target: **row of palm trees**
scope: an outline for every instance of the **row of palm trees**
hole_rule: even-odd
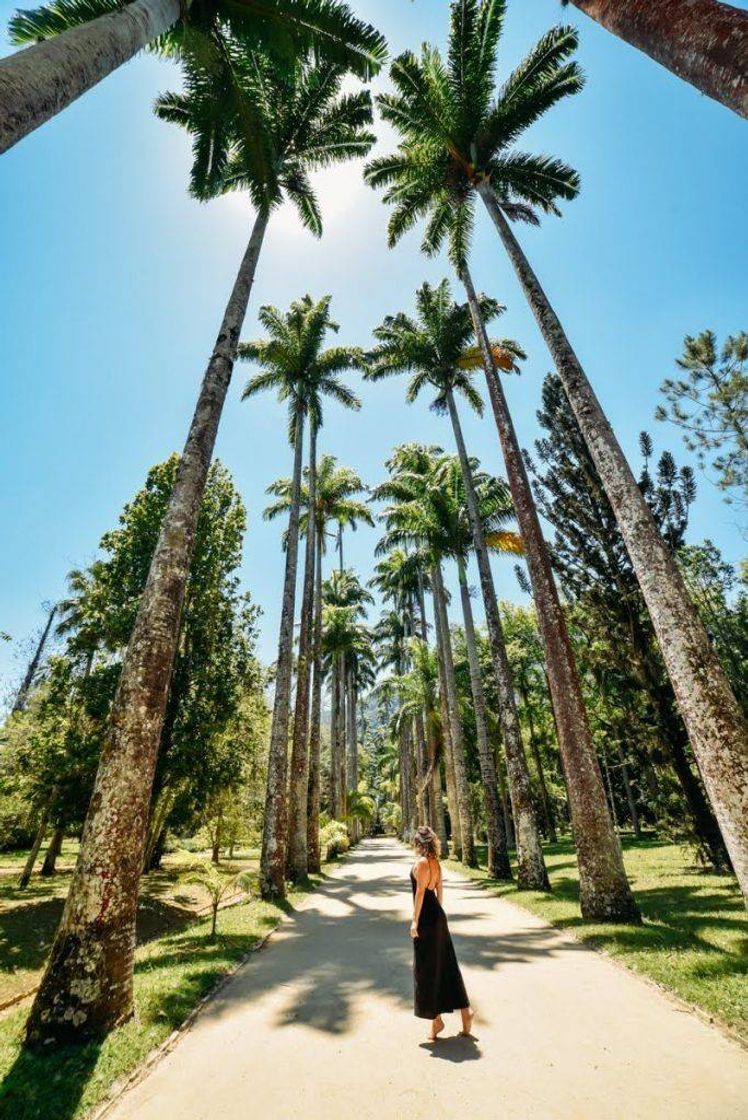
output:
[[[583,878],[592,892],[586,903],[591,910],[600,903],[593,884],[608,882],[607,906],[634,913],[618,845],[607,811],[570,644],[529,482],[468,266],[477,199],[483,202],[534,314],[609,499],[639,582],[699,767],[741,887],[748,899],[748,732],[744,718],[671,553],[661,535],[610,424],[548,298],[514,234],[511,222],[539,223],[541,214],[557,214],[559,200],[575,198],[580,186],[577,173],[560,159],[518,150],[515,144],[528,127],[558,102],[582,89],[582,74],[573,57],[578,38],[573,28],[556,28],[546,33],[497,90],[496,71],[505,7],[490,0],[457,0],[452,4],[447,56],[425,43],[419,56],[407,51],[393,62],[390,73],[396,91],[378,96],[380,112],[400,137],[396,152],[370,161],[365,173],[371,186],[385,188],[385,201],[390,204],[389,239],[393,246],[407,230],[426,220],[422,251],[434,256],[446,244],[452,265],[464,286],[474,326],[535,597],[561,751],[570,784],[570,803]],[[500,636],[486,607],[495,671],[501,689]],[[512,702],[507,695],[501,716],[512,720]],[[599,843],[586,849],[586,836],[597,836]]]
[[[138,0],[123,6],[104,0],[62,0],[14,20],[16,37],[35,44],[0,62],[0,148],[7,148],[147,44],[182,61],[185,90],[158,98],[157,114],[187,130],[193,142],[192,194],[203,201],[237,189],[246,192],[257,213],[208,365],[122,671],[73,882],[43,980],[29,1019],[28,1038],[34,1042],[106,1031],[131,1013],[135,908],[154,769],[198,513],[258,261],[271,216],[288,199],[312,234],[321,234],[321,214],[308,172],[367,153],[374,141],[369,93],[342,91],[347,74],[368,78],[386,57],[383,37],[333,0],[244,0],[239,4]],[[563,27],[547,34],[495,94],[495,68],[505,5],[491,0],[454,0],[448,60],[431,48],[398,58],[390,71],[396,92],[378,98],[382,115],[401,135],[397,153],[371,163],[366,176],[394,206],[389,230],[393,242],[423,217],[429,218],[423,248],[436,253],[445,241],[468,298],[538,607],[564,758],[578,762],[581,796],[578,814],[598,815],[595,770],[587,763],[588,733],[546,553],[481,310],[466,266],[476,197],[483,199],[545,336],[626,540],[725,840],[742,883],[748,883],[748,761],[740,712],[613,434],[563,330],[508,223],[536,220],[578,192],[577,175],[561,161],[515,151],[514,142],[544,111],[581,86],[574,31]],[[274,794],[268,794],[269,833],[263,845],[263,889],[279,892],[286,851],[270,838],[283,834],[286,742],[290,696],[290,654],[279,661],[270,763]],[[290,520],[281,632],[285,651],[293,619],[291,580],[299,529]],[[616,846],[603,847],[608,882],[618,882],[617,906],[629,906]],[[542,874],[530,824],[523,835],[523,875]],[[507,762],[523,822],[523,763],[508,745]],[[501,684],[503,737],[512,742],[513,700]],[[503,682],[501,634],[490,617],[495,674]],[[304,424],[296,415],[293,437],[301,444]],[[474,539],[481,537],[473,509],[471,522]]]
[[[502,391],[494,370],[496,361],[505,369],[513,369],[523,353],[517,343],[505,339],[488,343],[484,325],[501,312],[495,301],[473,295],[466,304],[454,303],[446,280],[435,288],[425,284],[417,294],[417,319],[401,314],[387,318],[374,334],[380,340],[371,357],[370,380],[405,371],[411,372],[406,398],[411,402],[426,386],[434,392],[431,408],[449,415],[456,446],[472,543],[477,561],[490,648],[499,701],[499,720],[507,763],[508,781],[517,836],[518,884],[522,889],[546,889],[548,884],[519,723],[516,696],[499,613],[479,497],[460,422],[457,401],[458,395],[480,414],[484,403],[472,380],[476,369],[485,365],[496,392]],[[569,781],[569,799],[580,871],[580,898],[584,916],[592,920],[635,920],[638,914],[626,879],[620,847],[608,810],[564,616],[555,590],[549,559],[517,440],[502,393],[502,411],[497,419],[512,496],[531,573],[535,566],[535,595],[546,643],[546,654],[558,727],[559,743]],[[477,740],[484,779],[497,799],[497,779],[481,729]],[[484,341],[477,351],[475,346],[476,324],[484,330]],[[469,652],[473,618],[465,617]],[[477,651],[471,660],[471,678],[477,671]],[[460,574],[461,587],[465,582],[463,551]],[[496,830],[498,834],[498,801],[494,803]]]

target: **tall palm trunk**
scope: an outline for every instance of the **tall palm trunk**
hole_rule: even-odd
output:
[[[620,843],[609,814],[568,630],[552,573],[550,557],[543,535],[524,462],[470,276],[466,269],[464,279],[484,366],[489,393],[517,518],[525,549],[548,671],[561,752],[565,758],[571,817],[580,875],[580,904],[583,916],[589,920],[639,922],[639,914],[626,876]]]
[[[401,787],[401,805],[403,837],[409,842],[417,827],[416,788],[415,762],[413,752],[412,728],[409,721],[403,721],[400,727],[400,751]]]
[[[267,222],[265,213],[258,215],[232,290],[202,385],[172,494],[164,517],[121,672],[81,842],[80,853],[50,957],[28,1020],[28,1042],[104,1033],[133,1013],[132,982],[136,908],[154,773],[196,528],[216,437]]]
[[[319,827],[321,792],[321,712],[323,677],[321,657],[322,620],[322,528],[317,524],[316,531],[313,648],[313,677],[309,745],[309,774],[307,820],[307,847],[309,872],[319,873],[321,869],[321,859]]]
[[[418,712],[413,717],[414,737],[416,748],[416,793],[417,815],[418,820],[433,827],[433,816],[429,774],[428,749],[426,737],[425,722],[423,712]]]
[[[339,791],[339,739],[338,726],[340,709],[339,692],[339,682],[340,672],[337,654],[333,654],[332,659],[330,679],[330,695],[331,709],[330,732],[330,806],[331,814],[334,819],[339,819],[341,810]]]
[[[663,539],[611,427],[547,297],[504,216],[498,200],[489,183],[483,181],[478,188],[499,233],[554,360],[565,391],[610,502],[644,598],[688,733],[744,897],[748,900],[748,728],[675,561]],[[562,715],[553,697],[558,722]]]
[[[57,609],[56,604],[51,607],[43,630],[27,669],[26,673],[13,703],[12,712],[16,713],[24,709],[28,695],[36,675],[49,635]]]
[[[439,838],[443,852],[448,854],[448,842],[443,797],[441,766],[437,752],[437,762],[433,770],[431,787],[432,793],[433,815],[433,828]]]
[[[716,0],[570,0],[577,7],[612,33],[639,49],[708,96],[722,103],[744,117],[748,117],[748,11]]]
[[[548,791],[539,747],[536,736],[533,715],[526,680],[521,678],[519,685],[519,689],[527,715],[530,747],[537,773],[545,822],[546,835],[551,843],[557,843],[557,836],[552,805]]]
[[[312,632],[314,608],[316,537],[316,518],[313,513],[316,506],[316,425],[311,421],[309,437],[308,500],[308,514],[304,577],[300,625],[293,741],[290,771],[287,871],[289,879],[299,882],[308,876],[308,836],[309,747],[310,687],[313,652]]]
[[[494,879],[512,880],[512,874],[501,814],[495,756],[489,744],[487,727],[486,706],[478,654],[474,621],[464,561],[458,556],[457,564],[472,694],[473,698],[479,763],[484,790],[487,833],[488,875]]]
[[[468,866],[478,866],[474,843],[472,810],[467,772],[464,741],[460,719],[453,656],[446,603],[446,597],[440,563],[434,563],[432,570],[435,608],[438,615],[440,636],[442,645],[447,704],[452,746],[452,762],[460,830],[462,854],[461,859]]]
[[[443,643],[439,614],[436,604],[436,592],[431,589],[434,602],[434,621],[440,684],[440,709],[445,768],[445,779],[447,790],[447,801],[450,819],[453,854],[457,860],[462,861],[462,840],[454,777],[452,741]]]
[[[0,61],[0,154],[70,104],[171,27],[180,17],[180,0],[135,0],[112,13],[102,16],[10,55]]]
[[[294,432],[294,459],[279,640],[268,764],[264,822],[260,866],[260,891],[264,899],[285,897],[285,862],[287,819],[288,742],[293,660],[293,632],[297,570],[303,451],[304,405],[299,403],[296,409]]]
[[[350,662],[347,669],[346,727],[346,761],[347,787],[346,791],[356,792],[358,783],[357,730],[357,702],[354,664]],[[349,830],[354,842],[358,837],[358,820],[354,819],[349,823]]]
[[[479,512],[478,502],[458,414],[453,395],[450,391],[447,400],[459,458],[480,580],[491,654],[498,694],[499,718],[507,764],[509,787],[517,833],[518,889],[549,890],[549,883],[543,857],[530,780],[522,742],[513,684],[485,538]]]
[[[337,746],[338,776],[337,783],[340,806],[340,820],[347,814],[347,761],[346,757],[347,703],[347,660],[345,654],[340,657],[339,674],[339,689],[338,696],[339,708],[337,728],[338,742]]]

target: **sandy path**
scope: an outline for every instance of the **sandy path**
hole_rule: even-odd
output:
[[[433,1046],[423,1042],[426,1024],[412,1016],[410,967],[408,853],[389,840],[366,840],[203,1011],[192,1028],[142,1082],[126,1094],[107,1115],[107,1120],[291,1120],[432,1120],[464,1116],[479,1120],[745,1120],[748,1116],[748,1055],[713,1029],[622,969],[512,905],[484,893],[477,885],[453,875],[446,878],[445,904],[466,984],[477,1012],[474,1043],[457,1037],[458,1015],[448,1017],[447,1037]]]

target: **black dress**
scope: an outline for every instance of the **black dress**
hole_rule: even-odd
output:
[[[414,939],[414,1012],[417,1017],[433,1020],[441,1014],[468,1007],[469,1003],[449,931],[446,916],[439,902],[435,889],[426,887],[418,925],[418,937]],[[416,879],[411,869],[410,875],[413,897],[416,892]]]

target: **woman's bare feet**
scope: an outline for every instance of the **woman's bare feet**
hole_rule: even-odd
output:
[[[462,1030],[460,1033],[464,1036],[470,1036],[472,1032],[472,1027],[474,1019],[474,1013],[471,1007],[461,1009],[462,1023]]]
[[[428,1041],[435,1041],[437,1037],[445,1028],[444,1022],[441,1016],[439,1016],[432,1021],[431,1029],[428,1037]]]

